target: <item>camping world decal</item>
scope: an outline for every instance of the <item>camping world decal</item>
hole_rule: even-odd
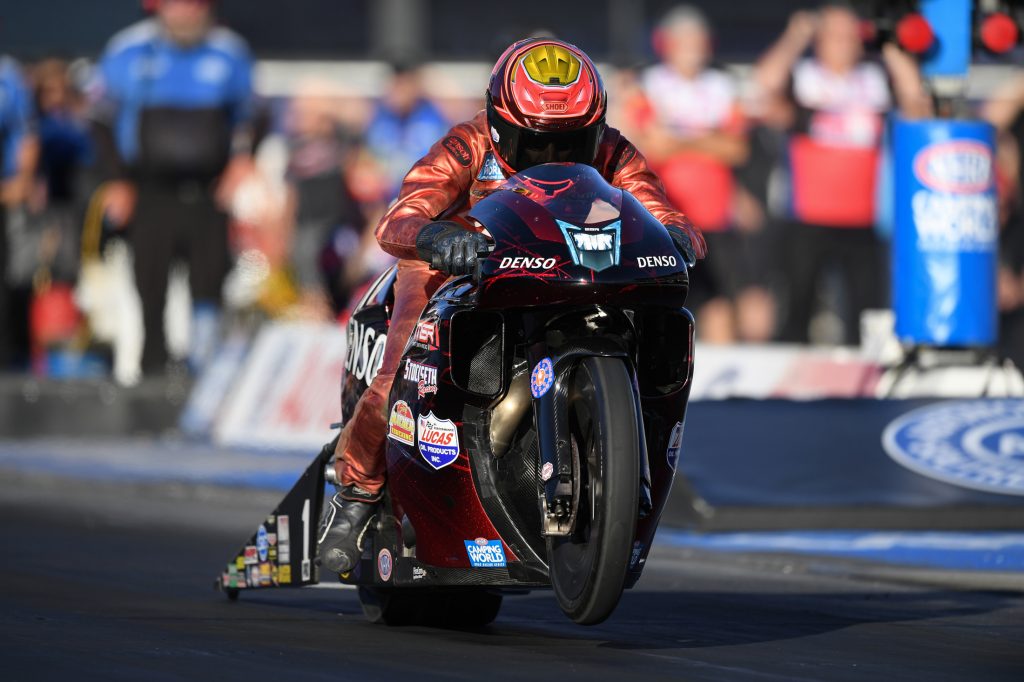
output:
[[[903,466],[921,475],[961,487],[995,493],[1024,496],[1024,399],[958,401],[938,403],[914,410],[896,419],[886,427],[882,439],[884,449],[890,457]]]

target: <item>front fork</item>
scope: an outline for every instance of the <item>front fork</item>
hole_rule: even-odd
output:
[[[536,343],[528,347],[527,354],[530,370],[530,383],[538,442],[540,481],[539,501],[542,518],[542,536],[569,536],[575,531],[580,492],[581,453],[573,445],[573,439],[569,426],[569,392],[574,372],[580,361],[589,356],[618,356],[628,360],[621,350],[602,343],[573,345],[573,349],[560,355],[552,354],[546,344]],[[634,379],[632,400],[639,430],[640,466],[639,517],[644,518],[651,510],[651,477],[638,390]]]

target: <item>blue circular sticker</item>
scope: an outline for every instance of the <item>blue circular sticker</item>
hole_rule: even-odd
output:
[[[892,459],[916,473],[954,485],[989,492],[1024,496],[1024,400],[1005,399],[945,402],[916,409],[896,419],[886,427],[882,439],[884,449]]]
[[[554,378],[553,364],[550,358],[543,358],[532,370],[530,383],[531,389],[531,393],[534,398],[539,398],[546,394],[553,384]]]

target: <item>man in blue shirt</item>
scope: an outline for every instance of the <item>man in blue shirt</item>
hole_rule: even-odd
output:
[[[34,129],[32,114],[31,98],[21,77],[17,64],[10,58],[0,56],[0,205],[0,285],[0,370],[11,360],[12,344],[11,331],[25,324],[11,319],[9,292],[7,281],[7,240],[6,209],[24,203],[31,187],[38,155],[38,144]]]
[[[226,216],[216,203],[216,183],[230,181],[248,164],[251,150],[247,124],[250,110],[252,61],[245,42],[229,30],[213,25],[212,0],[161,0],[155,4],[155,16],[121,31],[112,38],[101,60],[93,93],[96,118],[107,125],[97,137],[100,159],[110,180],[105,192],[106,217],[115,224],[128,224],[137,286],[142,303],[145,334],[142,367],[147,374],[164,370],[167,358],[163,320],[170,263],[180,259],[187,264],[194,309],[190,357],[194,368],[208,358],[214,341],[221,287],[229,265]]]

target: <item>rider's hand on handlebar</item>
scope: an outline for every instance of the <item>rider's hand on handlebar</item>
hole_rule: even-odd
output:
[[[454,275],[476,274],[478,257],[487,253],[490,245],[488,239],[482,234],[466,230],[457,223],[449,221],[436,221],[428,224],[421,229],[417,237],[416,246],[421,259],[431,264],[432,269]]]
[[[693,267],[696,263],[697,259],[695,250],[690,237],[685,231],[677,227],[668,224],[666,227],[677,249],[683,257],[688,267]]]

